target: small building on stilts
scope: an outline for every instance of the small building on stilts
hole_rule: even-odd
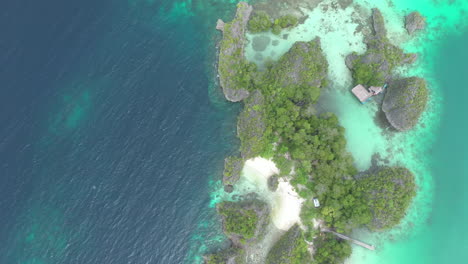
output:
[[[383,92],[386,86],[386,83],[383,87],[373,86],[369,87],[369,89],[365,88],[362,84],[359,84],[356,86],[351,90],[352,92],[357,98],[361,103],[365,103],[368,99]]]

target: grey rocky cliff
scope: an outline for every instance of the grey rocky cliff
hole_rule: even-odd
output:
[[[417,123],[426,106],[428,95],[425,79],[416,77],[411,77],[393,81],[389,83],[382,106],[382,110],[390,124],[396,129],[400,131],[405,131],[414,127]]]
[[[291,257],[296,248],[298,244],[297,241],[302,239],[302,232],[298,224],[296,224],[290,228],[273,246],[268,253],[265,264],[290,264],[297,263]],[[304,262],[307,263],[312,263],[310,262]]]
[[[224,21],[222,19],[219,19],[217,20],[216,29],[222,31],[223,33],[225,24]]]
[[[290,50],[282,56],[279,63],[277,63],[273,70],[278,81],[283,87],[298,86],[305,85],[315,87],[322,87],[327,75],[328,63],[321,48],[320,38],[317,38],[312,41],[306,42],[298,42],[294,43]]]
[[[270,176],[267,181],[268,189],[273,192],[275,192],[278,188],[279,182],[279,178],[277,174]]]
[[[223,202],[217,206],[218,213],[222,216],[223,226],[223,230],[225,234],[229,239],[231,243],[231,247],[216,253],[204,256],[206,263],[209,260],[217,260],[209,263],[245,264],[247,257],[245,254],[245,250],[263,239],[267,231],[267,228],[270,222],[270,208],[266,203],[256,198],[256,194],[252,193],[245,196],[241,201],[235,202]],[[253,210],[257,217],[253,238],[246,239],[238,234],[228,232],[226,226],[226,216],[219,212],[222,210],[227,210],[234,210],[238,214],[242,214],[246,211]]]
[[[348,55],[347,55],[345,59],[345,65],[346,65],[348,69],[352,70],[354,67],[354,63],[358,61],[360,58],[360,56],[356,53],[352,53]]]
[[[393,69],[404,64],[410,64],[416,61],[418,55],[410,53],[406,54],[398,47],[390,43],[387,37],[387,31],[385,27],[384,19],[381,13],[378,9],[373,9],[371,23],[372,31],[373,33],[365,38],[367,49],[366,53],[359,55],[355,53],[351,53],[346,57],[345,62],[346,66],[352,71],[355,84],[362,84],[366,86],[381,86],[392,79]],[[368,72],[372,73],[367,75],[367,79],[363,79],[363,74]]]
[[[413,33],[419,30],[423,30],[426,26],[426,19],[418,12],[416,11],[411,13],[405,17],[405,27],[410,35],[415,34]]]
[[[238,76],[243,73],[237,72],[244,67],[245,60],[244,56],[245,34],[247,26],[253,7],[244,2],[239,2],[235,17],[233,21],[229,23],[226,23],[219,19],[216,28],[223,32],[223,38],[220,47],[218,65],[218,72],[220,84],[226,99],[232,102],[237,102],[249,97],[249,92],[247,87],[241,87],[245,85],[236,81]]]
[[[388,36],[387,35],[387,31],[385,26],[385,22],[383,17],[379,9],[375,8],[373,9],[372,10],[372,25],[373,33],[376,37],[380,38]]]
[[[243,166],[244,162],[243,158],[230,156],[225,159],[223,177],[223,184],[226,186],[225,189],[226,192],[232,192],[233,190],[233,185],[239,180]]]
[[[239,212],[249,210],[253,210],[257,216],[258,220],[256,224],[254,233],[253,237],[248,239],[244,242],[242,242],[242,237],[237,234],[227,232],[224,227],[225,234],[227,235],[235,247],[243,248],[249,245],[257,242],[264,237],[267,227],[270,221],[270,209],[268,205],[264,202],[258,199],[254,198],[248,198],[238,202],[224,202],[223,206],[228,208],[233,209]]]
[[[246,101],[243,109],[238,118],[237,131],[238,136],[241,140],[241,155],[244,160],[255,157],[255,156],[259,155],[261,150],[255,149],[252,147],[260,145],[257,143],[263,140],[263,136],[266,128],[264,108],[265,98],[259,90],[255,90],[251,95]]]
[[[223,92],[227,100],[233,102],[238,102],[243,100],[248,97],[249,97],[250,94],[248,90],[241,88],[237,89],[231,88],[227,85],[221,85],[222,89],[223,87]]]

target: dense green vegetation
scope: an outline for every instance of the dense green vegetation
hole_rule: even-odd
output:
[[[302,116],[306,116],[308,107],[317,101],[320,93],[320,87],[326,84],[325,78],[328,65],[322,53],[319,43],[315,41],[309,42],[299,42],[293,45],[292,49],[281,58],[278,63],[272,65],[264,72],[256,72],[253,84],[257,90],[246,100],[244,108],[239,116],[238,127],[238,134],[241,141],[241,154],[246,158],[268,153],[272,154],[272,143],[277,142],[279,134],[284,130],[291,129],[291,125]],[[292,163],[278,156],[275,160],[280,162],[279,166],[283,168],[291,168]],[[280,152],[286,153],[288,150],[286,145],[280,145]]]
[[[314,254],[314,264],[321,264],[342,263],[347,258],[351,255],[352,250],[350,244],[342,240],[338,239],[333,235],[329,233],[321,233],[314,241],[314,246],[316,250]]]
[[[248,26],[249,31],[253,33],[257,33],[267,31],[271,29],[273,23],[271,18],[267,13],[263,11],[258,11],[260,12],[255,12],[252,17],[249,21]]]
[[[327,225],[343,232],[360,225],[369,223],[371,215],[353,177],[357,172],[353,165],[353,160],[346,150],[346,141],[344,137],[344,130],[340,125],[335,115],[329,113],[320,115],[311,114],[313,106],[320,94],[320,88],[326,85],[327,62],[323,55],[318,41],[312,41],[307,43],[301,42],[295,44],[277,63],[270,66],[265,73],[260,74],[263,78],[255,83],[256,87],[264,94],[264,103],[256,108],[263,110],[265,129],[263,140],[249,141],[249,147],[263,151],[263,156],[271,155],[278,166],[283,176],[289,174],[293,164],[295,168],[295,174],[291,182],[296,188],[299,194],[306,199],[301,216],[308,230],[312,230],[312,218],[318,216],[326,221]],[[312,201],[312,196],[318,197],[322,204],[322,208],[314,209]],[[273,147],[273,143],[277,144],[275,151],[271,151]],[[253,108],[247,101],[246,108]],[[252,143],[257,145],[252,147]]]
[[[283,29],[295,27],[298,23],[298,18],[292,15],[288,15],[282,16],[278,18],[273,21],[271,17],[267,13],[263,11],[259,11],[254,13],[249,21],[248,26],[248,30],[252,33],[256,33],[265,32],[271,30],[276,35],[280,34]]]
[[[220,254],[212,254],[208,256],[207,257],[205,263],[208,264],[224,264],[226,263],[226,259]]]
[[[407,106],[411,103],[411,111],[419,114],[423,112],[426,106],[428,98],[428,91],[426,83],[424,79],[416,77],[410,77],[403,79],[397,80],[396,83],[405,83],[397,90],[402,94],[396,99],[397,103],[396,107],[403,107]],[[405,94],[403,89],[407,88],[412,87],[414,91],[414,95]],[[392,85],[392,87],[397,86],[398,85]]]
[[[232,258],[236,258],[236,260],[244,255],[244,253],[243,249],[232,247],[227,249],[205,256],[205,263],[208,264],[226,264],[228,260]],[[244,262],[240,261],[236,261],[236,264],[241,264]]]
[[[246,98],[244,107],[238,118],[238,136],[241,141],[241,154],[244,159],[251,158],[260,155],[263,151],[266,140],[264,136],[266,127],[265,120],[265,98],[259,90],[255,90],[247,100]]]
[[[292,167],[294,162],[291,160],[285,157],[285,155],[276,155],[272,154],[274,153],[273,149],[269,149],[272,151],[266,151],[263,156],[268,157],[273,156],[273,160],[280,171],[282,176],[285,176],[290,174]],[[283,148],[284,149],[279,149],[280,153],[285,153],[288,151],[287,150]],[[267,145],[266,148],[270,147],[271,146]]]
[[[331,226],[342,232],[348,231],[352,228],[367,223],[370,219],[370,214],[353,177],[357,172],[353,165],[353,160],[346,151],[346,142],[344,138],[344,129],[339,125],[337,117],[329,113],[319,116],[303,116],[299,113],[290,117],[291,109],[284,112],[289,114],[289,119],[282,119],[280,115],[271,125],[281,139],[280,150],[289,152],[294,161],[296,173],[291,182],[299,191],[300,196],[307,199],[306,206],[312,203],[312,194],[320,199],[322,205],[318,212],[322,218]],[[312,225],[310,221],[303,221],[306,226]]]
[[[403,131],[413,128],[418,122],[419,118],[425,109],[428,98],[428,90],[426,86],[426,82],[424,79],[416,77],[409,77],[396,80],[390,82],[382,106],[382,110],[385,114],[388,121],[397,130]]]
[[[302,232],[297,224],[296,224],[287,231],[275,244],[270,250],[267,256],[265,264],[296,264],[311,263],[311,256],[308,250],[308,246],[304,239]]]
[[[313,194],[321,200],[323,206],[316,211],[330,226],[342,232],[348,231],[352,228],[369,222],[371,218],[370,213],[357,187],[353,177],[357,172],[353,165],[353,160],[346,150],[346,141],[344,137],[344,130],[340,125],[335,115],[328,113],[317,116],[310,113],[310,109],[318,99],[320,92],[320,87],[326,85],[327,62],[323,55],[318,41],[312,41],[307,43],[297,42],[276,64],[271,66],[265,74],[264,80],[257,85],[265,95],[266,100],[264,104],[266,125],[264,141],[259,143],[258,149],[263,149],[264,153],[269,153],[277,163],[282,175],[288,175],[293,163],[296,172],[291,182],[296,188],[301,196],[307,199],[304,206],[312,209],[312,199]],[[277,143],[276,149],[271,155],[272,143]],[[311,226],[311,220],[302,222],[307,226]],[[289,155],[291,160],[287,159],[284,155]]]
[[[402,49],[391,44],[387,38],[381,37],[383,38],[370,40],[367,46],[368,48],[365,54],[359,56],[354,54],[358,58],[353,61],[352,72],[352,76],[355,84],[362,84],[368,86],[382,86],[386,81],[389,75],[393,72],[396,67],[400,66],[409,61],[411,61],[411,55],[404,53]]]
[[[360,55],[354,53],[349,56],[350,61],[348,64],[352,72],[353,79],[355,84],[362,84],[366,86],[382,86],[393,72],[396,67],[401,66],[406,63],[411,63],[415,57],[411,54],[405,54],[402,49],[390,43],[389,39],[387,38],[384,20],[380,12],[376,8],[373,12],[373,22],[374,34],[366,38],[367,50],[364,54]]]
[[[225,231],[229,234],[235,234],[240,236],[244,239],[248,239],[253,237],[255,233],[255,229],[257,228],[258,220],[258,216],[254,209],[245,209],[241,207],[237,206],[237,204],[233,202],[224,202],[218,205],[218,212],[222,215],[224,220],[223,223]]]
[[[279,35],[282,29],[283,29],[295,27],[298,23],[298,18],[292,15],[286,15],[281,17],[280,17],[274,21],[273,25],[272,30],[273,33]]]
[[[379,64],[371,64],[361,63],[361,59],[355,61],[352,72],[353,79],[355,85],[362,84],[366,86],[382,86],[385,82],[385,77],[383,73],[378,69]]]
[[[223,184],[226,185],[233,185],[239,179],[240,175],[243,165],[244,160],[243,159],[239,157],[230,156],[225,159],[225,161],[223,175]]]
[[[382,230],[390,228],[398,224],[405,214],[415,194],[416,186],[414,180],[414,176],[408,169],[400,167],[383,167],[373,174],[367,175],[359,180],[360,189],[364,193],[364,197],[372,213],[373,219],[368,226],[371,230]]]
[[[298,102],[306,99],[308,104],[316,102],[319,96],[321,87],[325,87],[327,83],[326,78],[327,77],[328,63],[321,49],[319,39],[308,42],[296,42],[287,53],[280,58],[277,63],[271,65],[261,85],[264,93],[269,93],[277,97],[288,98],[294,102]]]
[[[237,202],[225,201],[217,205],[217,211],[222,216],[224,233],[228,236],[237,248],[242,248],[246,245],[257,242],[261,240],[270,221],[270,211],[268,205],[263,201],[257,199],[253,196],[247,196],[243,199]]]

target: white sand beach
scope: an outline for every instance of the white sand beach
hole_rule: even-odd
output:
[[[293,225],[300,222],[300,212],[303,200],[295,191],[294,189],[288,181],[284,179],[279,180],[278,188],[275,192],[271,192],[268,188],[267,181],[270,176],[280,173],[273,161],[258,157],[246,161],[242,173],[241,180],[238,185],[245,191],[243,192],[255,191],[270,204],[272,211],[272,222],[278,229],[286,231]]]

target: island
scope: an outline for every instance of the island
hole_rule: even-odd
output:
[[[416,76],[405,78],[401,78],[395,75],[395,68],[416,62],[417,56],[414,54],[405,54],[402,49],[391,44],[388,39],[383,17],[381,13],[378,9],[373,9],[372,18],[372,23],[373,33],[365,39],[367,45],[367,49],[365,53],[361,55],[353,53],[346,57],[346,65],[351,70],[354,81],[356,85],[373,86],[379,87],[388,84],[388,86],[383,103],[382,108],[386,118],[391,126],[398,131],[405,131],[414,127],[418,122],[420,116],[425,109],[428,98],[428,93],[425,80]]]
[[[240,141],[239,155],[227,157],[222,179],[226,192],[234,193],[247,167],[258,164],[269,169],[258,180],[257,185],[266,195],[261,195],[255,191],[218,204],[217,211],[221,218],[224,232],[231,242],[231,246],[204,256],[205,264],[226,263],[236,264],[245,263],[343,263],[352,253],[351,242],[373,250],[374,246],[349,237],[355,228],[366,228],[374,232],[379,232],[398,225],[406,213],[416,192],[415,176],[409,169],[399,166],[373,166],[365,171],[360,171],[355,167],[353,157],[346,150],[345,132],[334,113],[316,111],[321,92],[328,85],[327,74],[329,64],[323,52],[320,38],[296,43],[276,61],[269,61],[264,69],[259,69],[254,63],[248,62],[244,55],[245,37],[246,32],[258,33],[268,31],[278,34],[284,29],[296,26],[300,18],[290,14],[274,18],[264,10],[256,10],[246,2],[239,2],[234,19],[230,22],[218,21],[217,28],[224,33],[220,44],[218,67],[219,80],[226,99],[233,102],[242,102],[243,106],[237,120],[237,134]],[[395,68],[413,63],[418,57],[414,54],[407,54],[388,40],[383,16],[378,9],[374,9],[368,26],[373,31],[364,39],[368,50],[363,54],[350,53],[346,58],[346,65],[350,69],[354,83],[366,86],[387,86],[381,108],[392,127],[399,131],[408,130],[415,126],[426,105],[428,94],[425,81],[418,77],[401,77],[395,72]],[[288,206],[297,205],[298,211],[284,209],[281,205],[289,202]],[[276,200],[282,201],[278,207]]]

